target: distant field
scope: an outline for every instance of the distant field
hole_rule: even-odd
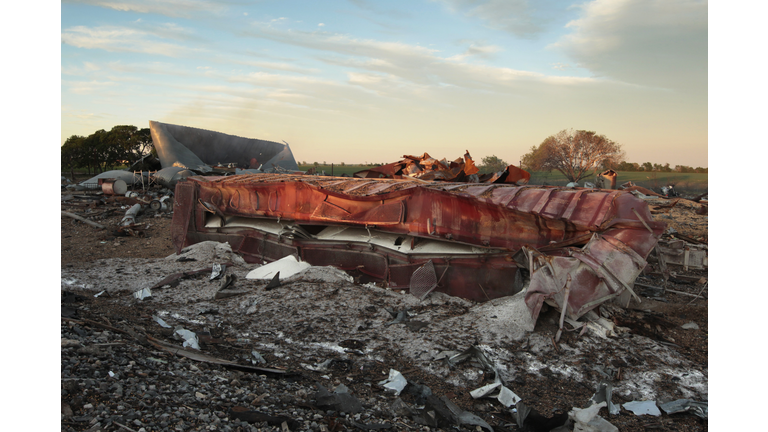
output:
[[[689,194],[699,194],[708,191],[708,174],[693,173],[661,172],[631,172],[619,171],[617,175],[617,184],[620,185],[630,180],[636,185],[645,187],[660,193],[661,186],[673,185],[677,191]],[[533,172],[530,184],[535,185],[550,185],[563,186],[568,183],[567,179],[560,173],[556,171],[550,172]],[[332,170],[335,177],[344,174],[350,176],[354,173],[372,167],[365,165],[348,165],[342,166],[334,164],[333,167],[329,165],[319,165],[316,171],[331,175]],[[582,186],[585,181],[595,182],[595,176],[591,175],[579,182]],[[299,165],[300,170],[306,171],[314,165]]]
[[[679,173],[673,172],[669,173],[657,172],[629,172],[619,171],[617,179],[618,186],[630,180],[635,184],[659,192],[661,187],[667,185],[673,185],[678,192],[691,195],[697,195],[708,191],[708,174],[690,173]],[[340,176],[344,174],[351,177],[353,173],[373,167],[372,166],[359,164],[342,166],[337,164],[319,165],[317,169],[318,173],[324,172],[328,175]],[[530,184],[535,185],[550,185],[563,186],[568,183],[567,179],[557,171],[550,172],[533,172]],[[91,177],[88,174],[76,172],[77,180],[83,180]],[[595,182],[595,176],[591,175],[579,182],[582,186],[585,181]],[[300,164],[298,169],[305,171],[314,166]],[[62,172],[62,176],[69,177],[69,172]]]
[[[708,191],[708,173],[646,172],[631,172],[619,171],[617,174],[617,186],[629,181],[636,185],[645,187],[660,193],[661,186],[672,185],[679,192],[683,192],[689,194],[700,194]],[[567,179],[560,173],[556,171],[550,172],[533,172],[531,179],[530,184],[553,185],[564,185],[568,183]],[[595,175],[590,175],[586,179],[582,179],[579,183],[583,185],[584,181],[595,182]]]
[[[328,175],[340,176],[345,173],[348,176],[352,176],[353,173],[366,169],[372,168],[374,166],[364,165],[349,165],[341,166],[337,164],[330,165],[332,164],[322,165],[322,164],[317,167],[317,172],[320,173],[324,172]],[[299,170],[306,171],[314,166],[309,164],[307,165],[299,164]]]

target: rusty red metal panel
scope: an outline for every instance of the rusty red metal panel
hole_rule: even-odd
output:
[[[653,221],[647,206],[642,200],[622,191],[499,184],[465,184],[388,179],[345,179],[295,175],[258,174],[224,177],[191,177],[177,186],[177,204],[174,214],[173,237],[177,250],[202,238],[240,237],[238,249],[251,261],[272,260],[294,253],[312,264],[331,265],[387,282],[399,288],[407,285],[406,274],[431,259],[440,275],[448,269],[437,290],[480,301],[520,291],[518,266],[511,257],[519,251],[527,251],[527,262],[534,263],[534,253],[542,264],[531,269],[531,287],[526,295],[534,314],[545,299],[564,300],[556,295],[564,286],[563,272],[573,271],[573,289],[566,307],[572,316],[581,315],[602,300],[620,292],[634,281],[632,274],[641,265],[665,228],[663,223]],[[234,219],[255,224],[259,221],[270,221],[299,227],[304,236],[287,238],[259,227],[235,227]],[[368,233],[369,239],[353,236],[343,242],[339,236],[322,239],[317,236],[328,227],[345,227]],[[375,245],[373,232],[379,237],[393,236],[412,242],[411,250],[395,243]],[[631,271],[621,270],[631,264]]]

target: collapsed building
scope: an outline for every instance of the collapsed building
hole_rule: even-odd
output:
[[[358,179],[280,174],[248,174],[222,177],[193,176],[177,184],[171,236],[177,251],[191,244],[208,240],[227,242],[250,263],[263,263],[294,255],[313,265],[338,267],[363,281],[382,281],[393,289],[406,290],[421,298],[433,290],[479,302],[518,293],[527,285],[525,300],[535,319],[545,300],[564,310],[567,316],[575,320],[602,303],[632,291],[633,282],[646,265],[646,259],[663,232],[666,224],[653,220],[646,203],[628,192],[596,189],[384,179]]]
[[[228,243],[250,263],[271,262],[292,255],[312,265],[338,267],[364,282],[375,281],[422,298],[433,290],[480,302],[525,291],[525,301],[535,320],[546,300],[575,320],[604,302],[622,296],[635,295],[632,286],[665,229],[665,223],[653,220],[647,203],[629,192],[620,190],[526,185],[531,174],[512,165],[499,172],[481,175],[468,152],[454,161],[438,161],[425,153],[420,157],[406,155],[402,161],[357,172],[354,178],[310,176],[300,171],[288,144],[240,137],[201,129],[150,121],[151,138],[163,168],[154,175],[160,184],[175,188],[172,229],[172,239],[177,251],[196,242],[211,240]],[[606,172],[607,184],[615,185],[615,172]]]

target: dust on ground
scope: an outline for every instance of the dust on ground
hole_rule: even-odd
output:
[[[667,291],[625,308],[614,305],[602,306],[601,314],[619,326],[616,335],[604,339],[590,332],[566,331],[558,343],[553,342],[560,314],[555,309],[543,310],[533,332],[521,331],[509,314],[509,298],[480,304],[434,292],[422,302],[411,295],[370,284],[357,286],[333,268],[317,268],[284,281],[280,287],[266,290],[267,282],[245,279],[248,272],[259,265],[243,263],[225,244],[200,244],[177,256],[170,239],[170,213],[148,211],[139,218],[141,237],[123,236],[115,232],[129,203],[93,204],[97,200],[76,198],[81,192],[62,202],[62,209],[92,219],[108,228],[103,231],[62,215],[61,224],[61,290],[89,297],[82,318],[179,344],[154,318],[159,317],[172,326],[191,330],[201,335],[201,351],[215,357],[246,364],[256,350],[266,361],[266,366],[295,372],[295,379],[332,388],[343,383],[362,401],[395,400],[379,384],[392,368],[401,372],[409,382],[428,385],[434,394],[447,396],[459,406],[481,417],[497,430],[516,430],[511,412],[494,399],[472,399],[468,392],[493,381],[494,377],[473,361],[451,366],[440,358],[477,346],[493,364],[507,386],[528,405],[548,417],[587,405],[600,381],[613,382],[613,403],[620,404],[635,400],[654,400],[660,403],[684,398],[708,401],[708,312],[707,289],[699,282],[666,282]],[[601,415],[623,431],[654,429],[687,431],[707,430],[707,422],[691,414],[638,416],[623,408],[618,416],[609,416],[603,408]],[[698,207],[682,201],[669,211],[653,214],[690,238],[707,240],[707,216],[696,214]],[[139,301],[132,293],[155,286],[169,275],[210,268],[217,263],[227,263],[226,274],[235,276],[235,296],[216,299],[221,280],[211,280],[207,271],[153,289],[151,298]],[[707,279],[707,270],[676,271],[701,282]],[[646,274],[637,281],[659,287],[664,281]],[[391,312],[408,310],[409,320],[396,323]],[[413,397],[403,393],[403,401],[414,403]]]

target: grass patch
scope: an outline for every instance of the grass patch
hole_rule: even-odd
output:
[[[630,181],[636,185],[644,187],[660,193],[662,186],[672,185],[680,193],[697,195],[708,191],[708,173],[688,173],[666,172],[642,172],[620,171],[617,174],[617,186]],[[557,171],[547,172],[544,171],[540,172],[532,172],[529,184],[536,185],[550,185],[563,186],[569,183],[566,177]],[[582,186],[586,180],[595,183],[596,177],[591,175],[579,182]]]

